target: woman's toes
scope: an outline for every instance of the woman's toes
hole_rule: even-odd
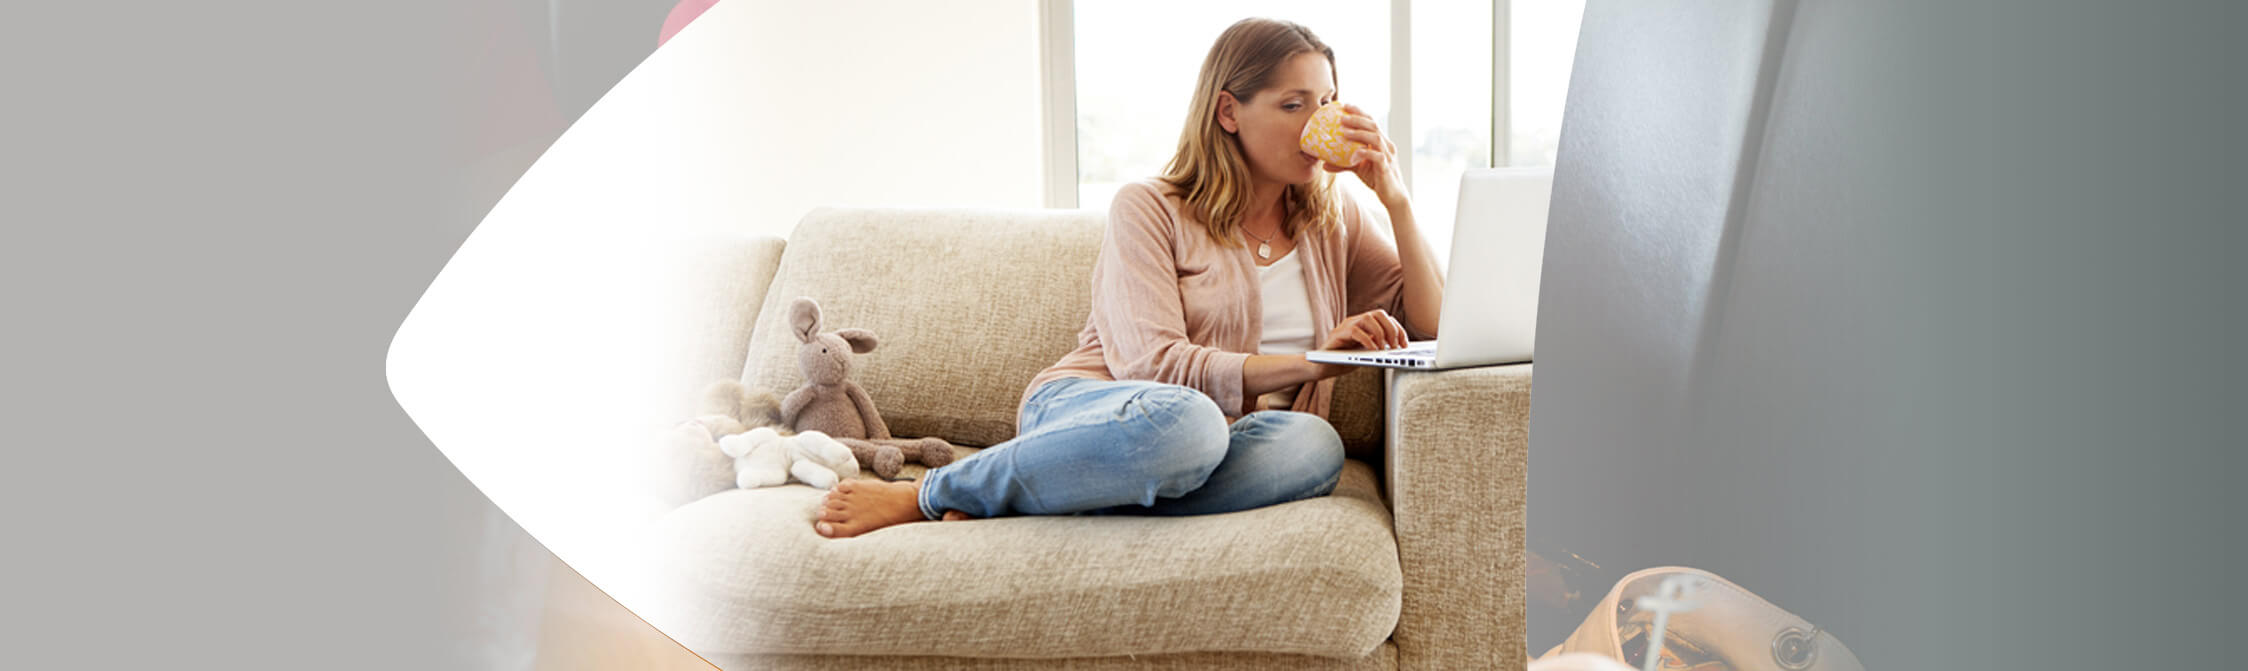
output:
[[[815,528],[816,532],[824,537],[834,537],[834,531],[833,526],[828,522],[821,521],[815,524]]]

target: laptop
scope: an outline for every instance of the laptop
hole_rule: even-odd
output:
[[[1462,176],[1437,340],[1411,341],[1407,347],[1381,350],[1312,350],[1305,357],[1314,362],[1423,370],[1436,370],[1530,361],[1532,357],[1541,261],[1552,183],[1551,168],[1487,168],[1469,170]]]

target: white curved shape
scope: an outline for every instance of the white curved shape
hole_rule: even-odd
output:
[[[666,356],[690,335],[673,301],[685,281],[667,251],[703,232],[784,235],[803,212],[817,205],[1035,207],[1041,192],[1035,4],[1026,2],[930,6],[911,2],[855,3],[848,7],[739,0],[715,6],[634,70],[549,148],[470,235],[401,325],[386,359],[391,390],[402,408],[470,481],[535,538],[630,609],[647,605],[632,538],[665,509],[635,482],[656,437],[679,421],[663,404],[697,382]]]

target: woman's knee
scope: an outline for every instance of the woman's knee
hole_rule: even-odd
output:
[[[1127,417],[1144,417],[1153,433],[1145,438],[1142,448],[1159,453],[1149,456],[1185,471],[1207,473],[1225,458],[1228,447],[1228,425],[1224,414],[1213,400],[1198,390],[1178,385],[1160,385],[1147,388],[1135,394],[1126,404],[1136,407],[1137,412],[1127,411]]]
[[[1135,408],[1158,423],[1184,425],[1202,428],[1215,427],[1221,429],[1226,427],[1225,415],[1208,396],[1193,388],[1171,384],[1160,384],[1146,387],[1133,394],[1127,402],[1128,408]]]
[[[1284,480],[1301,481],[1314,485],[1332,480],[1340,473],[1345,459],[1345,449],[1340,435],[1327,420],[1313,414],[1289,411],[1266,411],[1251,414],[1244,422],[1257,422],[1260,426],[1251,427],[1263,433],[1259,449],[1269,451],[1261,460],[1276,471],[1270,475]]]

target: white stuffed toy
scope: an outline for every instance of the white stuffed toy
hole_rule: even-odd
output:
[[[743,433],[724,436],[718,440],[719,449],[735,460],[737,486],[747,489],[785,484],[793,476],[796,480],[820,489],[830,488],[842,478],[858,475],[858,463],[849,447],[822,432],[810,431],[784,436],[772,428],[760,426]]]

